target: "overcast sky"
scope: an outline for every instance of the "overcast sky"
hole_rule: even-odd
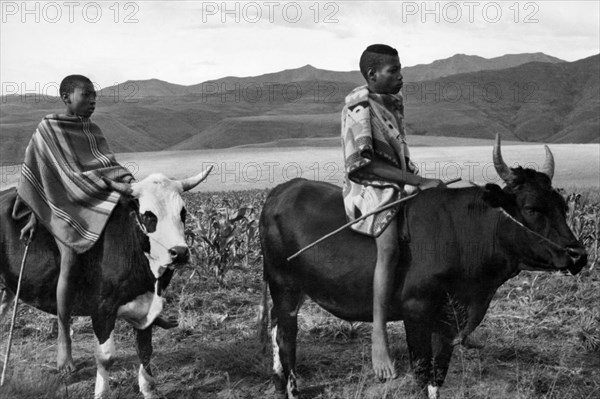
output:
[[[66,75],[76,73],[87,75],[101,87],[132,79],[156,78],[174,83],[188,85],[226,76],[252,76],[310,64],[318,68],[343,71],[356,70],[360,53],[369,43],[386,43],[398,48],[403,66],[427,63],[461,53],[489,58],[505,54],[541,52],[572,62],[600,52],[599,1],[467,1],[461,2],[423,1],[294,1],[227,2],[224,8],[221,1],[84,1],[28,2],[3,0],[0,35],[0,79],[3,93],[7,94],[15,89],[33,91],[38,84],[41,90],[54,86]]]

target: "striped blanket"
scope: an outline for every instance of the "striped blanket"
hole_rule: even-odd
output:
[[[343,188],[344,204],[348,220],[352,221],[367,213],[397,200],[404,191],[404,188],[392,182],[382,180],[378,177],[367,173],[363,169],[375,156],[401,169],[416,173],[416,166],[411,162],[405,135],[403,119],[403,104],[401,95],[381,95],[369,92],[365,85],[353,90],[345,99],[345,106],[342,112],[342,142],[345,165],[345,178]],[[394,207],[378,213],[352,225],[352,230],[371,236],[378,236],[394,218],[400,208]]]
[[[43,225],[58,239],[79,253],[84,252],[91,248],[98,239],[121,195],[109,190],[101,176],[117,181],[132,175],[127,169],[118,164],[100,128],[87,118],[53,114],[45,117],[38,126],[26,150],[21,179],[17,190],[20,197],[31,209]]]

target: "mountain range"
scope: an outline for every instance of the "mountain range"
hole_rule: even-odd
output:
[[[359,71],[340,72],[324,70],[307,65],[303,67],[251,77],[225,77],[187,86],[156,80],[133,80],[99,90],[97,109],[93,119],[103,130],[115,152],[127,152],[231,147],[242,145],[305,142],[310,139],[339,136],[339,117],[345,95],[364,81]],[[406,127],[409,135],[491,138],[498,132],[507,140],[581,143],[600,142],[600,54],[570,63],[541,53],[509,55],[488,59],[460,54],[428,64],[403,68]],[[43,114],[62,112],[62,103],[56,97],[11,95],[1,97],[0,124],[0,161],[5,162],[20,162],[32,133]]]

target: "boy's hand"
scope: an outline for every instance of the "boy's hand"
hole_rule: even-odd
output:
[[[420,190],[425,190],[431,188],[445,188],[446,186],[442,181],[438,179],[434,179],[422,178],[422,183],[418,186]]]
[[[132,184],[134,181],[135,183],[135,178],[131,175],[126,175],[122,180],[123,183]]]
[[[29,244],[30,243],[32,239],[37,226],[37,219],[34,213],[31,213],[29,220],[25,226],[21,229],[20,236],[20,240],[21,240],[27,244]]]

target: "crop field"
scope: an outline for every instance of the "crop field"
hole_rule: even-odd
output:
[[[239,191],[216,191],[212,187],[208,190],[184,194],[188,209],[187,236],[192,253],[191,263],[177,271],[166,293],[166,315],[178,317],[179,327],[169,330],[154,329],[152,368],[161,394],[167,399],[184,398],[247,399],[274,397],[271,382],[271,348],[264,354],[256,336],[256,315],[262,289],[262,262],[256,221],[269,190],[263,188]],[[448,377],[441,393],[443,398],[528,398],[600,398],[600,194],[596,188],[563,180],[559,186],[569,201],[568,224],[588,249],[589,263],[577,276],[536,272],[522,272],[498,290],[482,323],[471,336],[471,346],[455,348]],[[389,383],[375,381],[370,362],[370,324],[351,323],[335,318],[308,300],[300,310],[297,361],[298,383],[303,399],[418,398],[410,371],[403,324],[399,322],[389,324],[391,347],[400,376]],[[73,355],[78,370],[70,376],[62,376],[55,370],[56,350],[56,325],[53,317],[21,304],[18,314],[6,385],[0,389],[0,398],[92,398],[96,371],[94,356],[95,340],[89,318],[73,318]],[[112,398],[139,398],[137,379],[138,360],[134,348],[135,338],[130,326],[118,320],[115,335],[118,357],[111,371]],[[5,353],[10,320],[0,321],[0,355]],[[557,158],[557,175],[561,167]]]

